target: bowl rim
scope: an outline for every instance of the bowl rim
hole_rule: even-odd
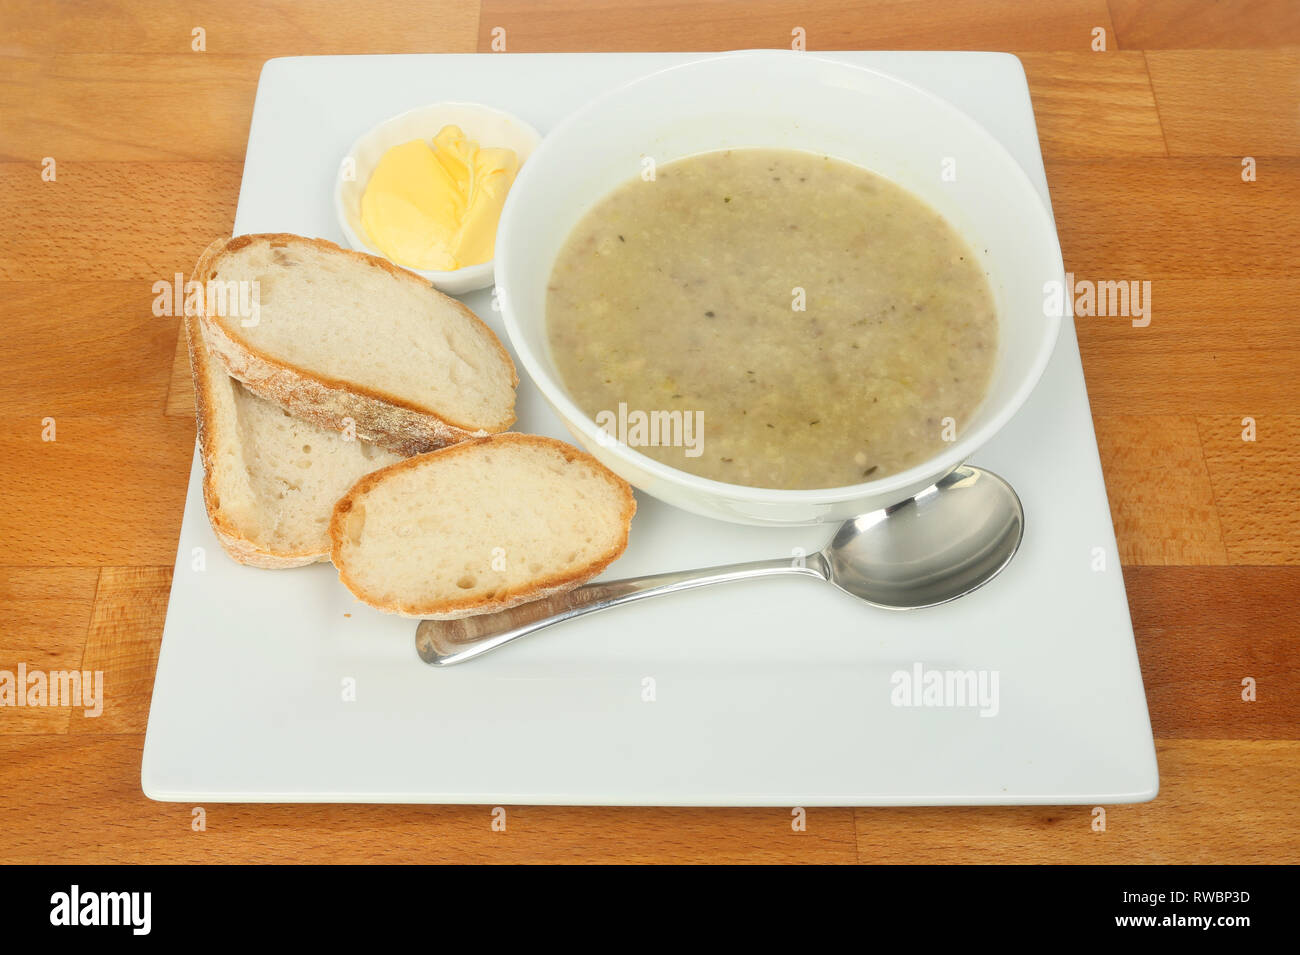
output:
[[[582,439],[600,446],[612,455],[653,478],[702,494],[746,504],[797,505],[835,504],[861,498],[886,497],[892,493],[909,494],[918,486],[925,486],[960,465],[1002,429],[1016,415],[1037,386],[1057,346],[1063,316],[1042,312],[1047,328],[1023,378],[1005,402],[982,426],[963,434],[946,449],[909,468],[868,482],[823,488],[783,489],[729,483],[702,477],[650,458],[623,442],[614,440],[568,397],[561,382],[549,374],[527,342],[514,311],[508,285],[510,242],[500,243],[501,236],[513,236],[512,222],[519,197],[534,185],[537,163],[522,167],[501,214],[495,260],[495,286],[505,329],[519,359],[537,388],[570,428],[579,430]],[[1060,280],[1064,283],[1065,273],[1053,213],[1019,162],[987,128],[954,104],[932,92],[882,70],[842,62],[803,52],[773,49],[731,51],[658,69],[633,79],[588,100],[552,128],[531,156],[544,156],[564,134],[594,110],[618,98],[629,89],[671,73],[727,61],[799,58],[841,70],[871,75],[923,97],[952,120],[965,125],[1011,165],[1014,185],[1032,198],[1039,229],[1060,267]]]
[[[355,138],[344,153],[339,164],[349,158],[355,159],[358,148],[367,140],[379,133],[386,126],[393,125],[413,114],[444,107],[470,109],[493,115],[517,127],[534,141],[530,157],[540,146],[545,139],[535,127],[508,111],[481,103],[463,100],[441,100],[404,110],[377,123]],[[485,285],[491,283],[494,272],[495,257],[486,261],[454,270],[439,270],[421,269],[395,262],[392,264],[436,282],[458,279],[487,279]],[[335,215],[344,236],[351,248],[391,261],[387,256],[368,242],[351,227],[344,206],[344,181],[341,176],[335,175],[333,196]],[[519,165],[521,171],[526,162]]]

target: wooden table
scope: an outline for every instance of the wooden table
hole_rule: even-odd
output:
[[[347,3],[0,0],[0,320],[0,542],[0,668],[103,669],[108,706],[97,720],[63,708],[0,708],[0,861],[766,861],[1295,862],[1300,859],[1300,680],[1295,653],[1300,596],[1300,278],[1300,7],[1291,0],[1042,0],[703,3],[512,0]],[[794,27],[804,28],[808,49],[981,49],[1017,52],[1028,73],[1067,267],[1081,279],[1151,281],[1153,321],[1141,329],[1122,319],[1076,319],[1159,753],[1163,792],[1153,804],[1108,807],[1105,832],[1094,832],[1090,807],[810,810],[805,833],[792,830],[789,810],[510,808],[506,832],[493,832],[489,807],[206,805],[206,832],[191,831],[191,806],[149,802],[139,788],[142,743],[194,439],[192,395],[175,319],[154,317],[152,283],[188,270],[207,241],[231,230],[258,70],[267,57],[292,54],[486,51],[504,27],[507,51],[690,50],[789,46]],[[1255,181],[1243,181],[1243,157],[1255,159]],[[1254,703],[1241,699],[1245,678],[1258,686]]]

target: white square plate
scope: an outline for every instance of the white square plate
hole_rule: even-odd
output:
[[[275,572],[238,566],[222,553],[204,514],[197,457],[192,472],[144,750],[144,793],[159,800],[712,805],[896,805],[1137,802],[1154,798],[1158,784],[1154,745],[1073,327],[1067,321],[1052,361],[1038,389],[1013,422],[974,459],[1011,480],[1026,505],[1027,530],[1021,553],[994,583],[951,605],[907,614],[874,610],[808,578],[754,581],[684,593],[572,622],[466,665],[438,671],[416,658],[413,621],[385,616],[355,603],[329,565]],[[467,100],[498,106],[545,130],[597,92],[695,54],[481,54],[297,58],[269,61],[259,84],[234,232],[289,231],[341,241],[331,204],[333,176],[354,137],[386,117],[432,101]],[[819,54],[885,70],[948,98],[1000,138],[1048,198],[1026,79],[1017,59],[1002,53],[861,53]],[[770,529],[710,522],[641,496],[628,552],[606,575],[616,577],[782,555],[822,547],[832,528]],[[983,717],[977,707],[895,707],[893,673],[930,670],[997,671],[998,713]],[[518,429],[565,438],[562,427],[527,381],[520,383]],[[504,338],[487,291],[465,299]]]

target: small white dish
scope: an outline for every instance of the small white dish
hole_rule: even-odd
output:
[[[541,141],[541,135],[530,125],[506,112],[479,104],[463,102],[442,102],[410,110],[378,124],[356,140],[341,161],[335,182],[334,205],[340,227],[350,248],[386,258],[369,240],[361,221],[361,200],[366,186],[379,161],[388,149],[415,139],[431,140],[445,125],[455,125],[461,128],[468,138],[486,147],[502,147],[514,150],[522,166]],[[441,291],[456,295],[485,288],[493,283],[494,260],[451,271],[423,270],[395,263],[426,278]]]

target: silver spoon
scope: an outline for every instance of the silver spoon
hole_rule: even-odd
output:
[[[1023,538],[1024,516],[1020,499],[1008,483],[994,473],[971,466],[960,466],[910,500],[845,521],[826,548],[806,557],[787,557],[587,584],[565,593],[494,613],[453,620],[424,620],[417,626],[416,643],[421,660],[439,667],[459,663],[566,620],[645,598],[722,582],[794,573],[818,578],[869,604],[886,609],[917,609],[945,603],[973,591],[995,577],[1011,561]]]

